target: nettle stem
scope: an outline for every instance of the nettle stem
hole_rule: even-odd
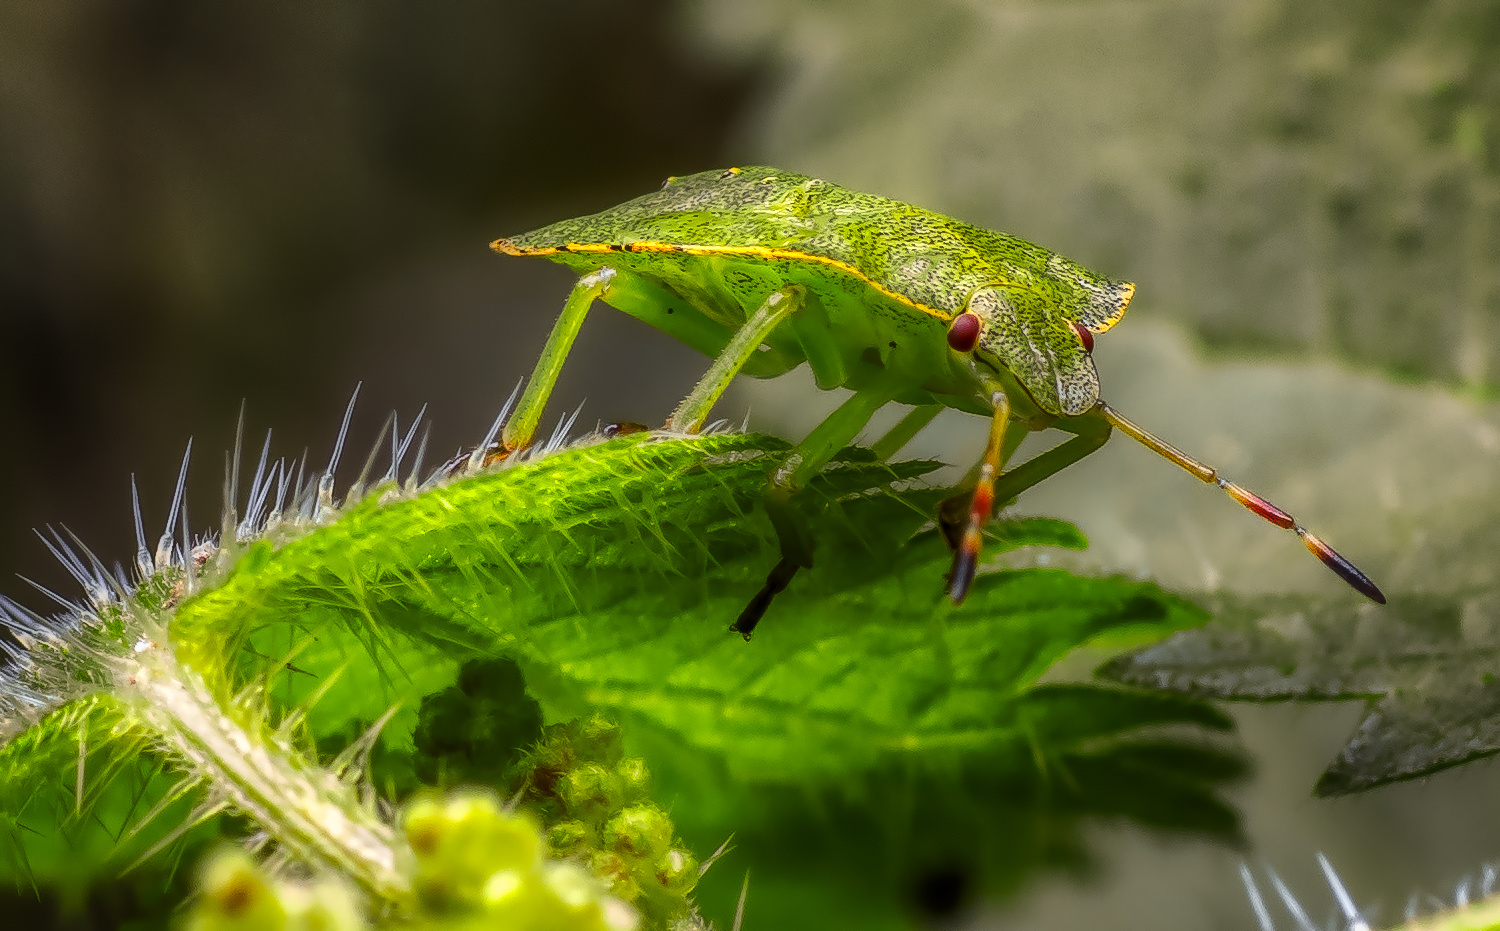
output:
[[[339,873],[376,899],[398,904],[410,902],[414,867],[411,850],[399,832],[381,819],[372,805],[361,801],[356,786],[309,761],[303,762],[289,741],[265,733],[252,721],[240,721],[223,709],[197,672],[179,662],[168,643],[142,643],[134,659],[124,664],[120,695],[178,763],[210,791],[205,814],[229,807],[247,816],[287,852],[306,863]]]

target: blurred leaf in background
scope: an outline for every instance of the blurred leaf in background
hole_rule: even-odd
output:
[[[1102,672],[1111,679],[1188,694],[1243,700],[1364,700],[1368,713],[1351,739],[1316,784],[1317,795],[1338,796],[1428,774],[1500,752],[1500,685],[1495,681],[1500,634],[1493,589],[1464,600],[1432,595],[1399,597],[1383,610],[1342,601],[1311,605],[1306,598],[1207,599],[1214,621],[1108,663]]]
[[[1015,232],[1141,287],[1134,315],[1180,319],[1215,346],[1270,346],[1335,354],[1401,373],[1492,391],[1500,380],[1500,68],[1500,6],[1489,0],[1418,4],[1288,0],[1212,3],[1153,0],[1129,3],[946,0],[915,10],[905,3],[847,0],[811,5],[785,0],[704,0],[689,6],[698,35],[735,55],[776,60],[777,88],[740,130],[770,162],[916,202],[981,225]]]

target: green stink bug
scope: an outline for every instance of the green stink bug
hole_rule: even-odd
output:
[[[568,220],[491,244],[499,253],[546,256],[581,273],[502,437],[504,451],[529,446],[570,345],[596,298],[655,326],[715,360],[669,419],[667,429],[695,433],[736,373],[771,378],[807,361],[820,388],[848,387],[855,393],[803,440],[771,478],[766,500],[784,555],[733,628],[747,637],[776,593],[811,559],[812,544],[790,505],[792,496],[862,430],[876,410],[893,400],[915,408],[873,447],[882,456],[893,454],[945,406],[991,418],[989,442],[972,479],[975,489],[951,524],[955,553],[947,594],[960,603],[974,578],[985,524],[994,507],[1101,447],[1115,427],[1206,483],[1217,485],[1261,518],[1296,533],[1310,551],[1357,591],[1383,605],[1385,597],[1365,574],[1277,507],[1132,423],[1103,401],[1091,353],[1095,336],[1120,321],[1135,285],[1106,278],[1015,236],[971,226],[919,207],[768,167],[744,167],[668,179],[660,190],[591,216]],[[1071,439],[1017,467],[1002,471],[1026,433],[1051,427],[1073,434]]]

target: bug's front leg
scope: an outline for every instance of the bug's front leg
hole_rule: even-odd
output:
[[[1072,438],[1012,469],[1003,473],[996,482],[993,500],[1000,505],[1014,498],[1026,490],[1065,468],[1085,458],[1102,447],[1111,436],[1111,424],[1092,410],[1084,414],[1053,421],[1050,426],[1075,434]]]
[[[961,603],[966,595],[974,577],[982,544],[984,524],[988,521],[993,506],[995,483],[1003,463],[1006,433],[1010,418],[1011,406],[1005,391],[996,389],[992,393],[991,400],[993,407],[989,439],[979,466],[976,486],[970,499],[964,527],[955,547],[954,559],[949,576],[949,597],[955,604]]]
[[[1102,447],[1111,434],[1111,424],[1095,411],[1053,422],[1052,426],[1076,434],[1073,438],[1000,475],[999,469],[1015,445],[1006,443],[1005,425],[998,423],[1002,405],[997,403],[990,441],[980,465],[978,481],[961,521],[950,516],[954,505],[964,503],[962,496],[944,502],[938,523],[955,551],[953,568],[949,577],[949,597],[955,603],[961,603],[972,584],[982,541],[983,526],[993,514],[996,507]],[[1008,417],[1008,399],[1003,406]]]
[[[551,332],[514,413],[506,424],[502,438],[503,447],[507,454],[530,446],[549,396],[556,383],[567,355],[593,302],[606,294],[617,273],[614,268],[606,266],[584,276],[577,282]]]
[[[876,411],[891,400],[894,392],[878,387],[856,392],[808,435],[791,453],[771,478],[766,493],[767,512],[777,533],[782,555],[761,589],[730,628],[748,640],[774,597],[786,587],[799,569],[812,566],[813,539],[804,519],[795,502],[796,496],[823,467],[858,435]]]

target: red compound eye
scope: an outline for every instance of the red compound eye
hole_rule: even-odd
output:
[[[1094,347],[1094,335],[1088,328],[1074,321],[1073,326],[1082,344],[1087,352],[1091,353]]]
[[[978,342],[982,327],[982,322],[976,314],[966,312],[959,315],[952,320],[947,335],[947,340],[950,346],[955,350],[962,353],[969,353],[973,351]]]

